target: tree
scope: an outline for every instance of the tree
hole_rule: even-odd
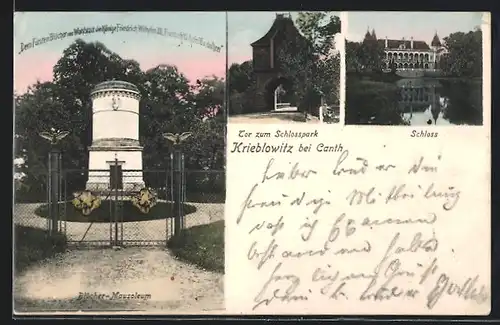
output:
[[[200,157],[191,157],[185,168],[211,168],[219,165],[224,152],[220,147],[220,138],[214,139],[214,133],[219,131],[218,137],[224,137],[224,122],[219,118],[211,118],[208,124],[203,121],[203,113],[223,104],[223,80],[204,79],[202,87],[190,85],[188,80],[175,66],[160,65],[143,73],[136,61],[123,59],[100,43],[87,43],[78,39],[65,50],[53,69],[53,81],[33,85],[25,94],[15,95],[15,110],[16,118],[15,131],[17,140],[16,153],[17,158],[21,152],[27,152],[26,184],[36,185],[45,184],[44,176],[47,172],[46,162],[50,148],[49,144],[39,136],[39,132],[54,128],[70,131],[69,136],[60,143],[63,154],[63,168],[82,169],[87,168],[88,153],[87,147],[91,145],[91,130],[92,106],[90,94],[95,85],[104,81],[116,79],[132,82],[138,87],[142,97],[140,104],[140,139],[144,147],[144,168],[166,168],[169,162],[170,147],[161,135],[166,132],[197,132],[194,139],[202,142],[203,132],[210,126],[204,146],[189,153]],[[217,153],[213,154],[214,147],[208,146],[206,141],[215,140]],[[217,156],[214,161],[207,162],[207,155]],[[192,91],[197,87],[197,92]]]
[[[346,40],[345,46],[346,66],[346,72],[349,73],[353,72],[354,73],[360,73],[362,70],[362,64],[360,56],[360,53],[361,43],[348,41]]]
[[[365,38],[362,42],[356,42],[346,41],[346,72],[351,73],[361,73],[367,71],[369,72],[374,71],[379,71],[384,67],[383,60],[385,56],[383,44],[376,39],[373,35],[367,34]]]
[[[279,64],[284,75],[293,80],[294,90],[299,100],[299,107],[310,111],[310,107],[316,104],[314,98],[323,93],[328,104],[337,105],[339,98],[340,56],[335,49],[334,39],[336,34],[340,32],[340,18],[325,12],[300,12],[295,23],[302,35],[293,35],[285,40],[278,50]]]
[[[170,144],[163,138],[162,134],[166,132],[177,133],[189,131],[192,125],[197,119],[195,102],[188,81],[184,75],[180,73],[175,66],[167,65],[159,65],[144,72],[144,82],[141,101],[140,130],[140,140],[144,147],[143,156],[145,168],[161,169],[167,167],[169,163]]]
[[[363,70],[368,71],[380,71],[382,68],[384,55],[384,47],[381,43],[376,40],[364,40],[360,45],[358,52],[358,56],[363,69]]]
[[[224,116],[225,85],[224,79],[213,76],[199,79],[194,87],[196,108],[197,106],[198,115],[203,118],[208,118],[216,116]]]
[[[256,82],[253,70],[253,63],[251,59],[240,64],[234,62],[229,69],[229,114],[232,115],[240,114],[252,111],[254,104],[254,96],[256,92]]]
[[[253,73],[253,64],[251,59],[240,64],[234,63],[230,66],[229,71],[229,88],[230,92],[234,92],[241,93],[245,92],[255,81]]]
[[[445,48],[447,49],[447,54],[445,54],[442,67],[445,74],[458,77],[482,77],[482,33],[480,29],[476,29],[475,31],[469,31],[468,33],[458,32],[453,33],[443,39]]]
[[[192,135],[186,142],[185,149],[186,165],[195,170],[219,170],[224,168],[225,164],[225,124],[214,118],[201,120],[191,129]]]
[[[90,92],[100,82],[116,79],[132,82],[141,85],[142,73],[137,62],[131,60],[126,61],[110,50],[104,44],[97,42],[88,42],[78,39],[63,51],[62,57],[57,62],[53,69],[53,80],[55,96],[64,108],[67,115],[72,138],[64,142],[74,144],[65,150],[63,165],[67,168],[87,168],[87,147],[91,145],[92,106]],[[51,109],[45,112],[52,112]]]
[[[16,171],[27,175],[17,181],[18,190],[17,194],[24,199],[44,199],[46,195],[45,185],[48,177],[48,156],[50,149],[50,144],[39,136],[40,132],[48,130],[53,127],[60,129],[71,130],[71,115],[64,107],[61,101],[57,98],[55,85],[50,82],[42,83],[38,82],[30,87],[26,93],[15,97],[15,157],[22,157],[25,163]],[[65,160],[71,162],[82,160],[84,150],[77,133],[73,133],[68,136],[69,141],[62,143],[62,150],[74,154]]]

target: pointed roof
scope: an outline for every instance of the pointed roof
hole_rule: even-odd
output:
[[[374,29],[372,29],[372,31],[371,36],[373,40],[377,40],[377,37]]]
[[[268,45],[271,38],[273,38],[276,33],[286,30],[287,26],[291,25],[294,28],[296,28],[290,14],[286,15],[282,14],[276,14],[276,17],[272,25],[266,34],[255,42],[251,43],[251,47],[257,46]]]
[[[439,38],[437,34],[437,32],[435,32],[435,34],[431,42],[431,46],[440,46],[442,45]]]
[[[373,39],[371,34],[369,30],[369,27],[367,27],[367,29],[366,33],[364,37],[364,40],[371,40]]]

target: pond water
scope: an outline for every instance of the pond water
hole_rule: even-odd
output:
[[[460,125],[481,125],[483,112],[482,105],[482,86],[481,81],[464,80],[428,79],[401,79],[396,82],[399,92],[399,99],[398,106],[403,115],[404,120],[410,125],[414,126],[459,124]]]

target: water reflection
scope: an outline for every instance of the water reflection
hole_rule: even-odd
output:
[[[414,79],[401,79],[396,82],[399,92],[399,97],[398,106],[406,123],[413,126],[430,125],[442,125],[457,124],[482,125],[482,96],[481,81],[461,80]]]

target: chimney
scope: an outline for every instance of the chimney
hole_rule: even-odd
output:
[[[411,43],[410,46],[412,50],[414,45],[413,42],[413,35],[411,38]]]
[[[388,39],[386,35],[385,40],[385,48],[388,48]]]

